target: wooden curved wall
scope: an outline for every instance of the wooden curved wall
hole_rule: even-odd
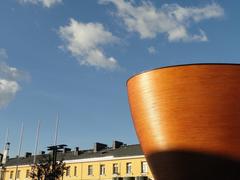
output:
[[[135,128],[141,145],[146,157],[150,156],[155,153],[162,152],[180,150],[186,151],[207,153],[224,156],[240,160],[240,65],[206,64],[192,65],[176,66],[157,69],[140,74],[133,77],[127,82],[127,86],[131,113]]]

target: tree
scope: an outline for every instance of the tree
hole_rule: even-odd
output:
[[[44,156],[39,162],[34,164],[32,167],[31,174],[30,172],[30,177],[35,180],[59,180],[62,176],[63,178],[64,172],[70,167],[67,167],[63,160],[55,162],[52,160],[51,156]]]

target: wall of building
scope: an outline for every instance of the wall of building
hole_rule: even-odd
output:
[[[128,177],[147,176],[151,179],[153,179],[152,174],[148,166],[147,167],[147,171],[146,173],[142,173],[142,166],[141,164],[147,160],[142,156],[133,156],[131,157],[126,157],[116,158],[112,157],[94,158],[85,159],[67,160],[65,161],[67,166],[69,167],[69,174],[65,174],[63,178],[65,180],[101,180],[99,179],[106,180],[111,179],[114,177]],[[20,173],[18,180],[26,180],[31,178],[27,176],[27,171],[30,172],[32,168],[28,165],[24,165],[22,166],[18,166],[18,171],[19,169]],[[5,173],[4,180],[11,180],[15,179],[16,170],[16,166],[8,166],[10,167],[6,167]],[[113,164],[117,164],[118,166],[118,174],[113,174]],[[104,165],[105,167],[105,173],[101,175],[100,172],[100,165]],[[131,169],[132,169],[131,173],[127,173],[127,163],[131,163]],[[92,166],[93,173],[90,176],[88,173],[89,169],[88,171],[89,166]],[[12,177],[10,177],[11,173],[12,171]],[[74,172],[76,167],[76,173]]]
[[[23,180],[27,179],[26,174],[28,169],[28,171],[31,171],[31,167],[28,165],[24,165],[22,166],[17,166],[19,167],[13,166],[5,167],[4,178],[4,180],[8,180],[13,179],[11,180],[15,179],[16,171],[17,171],[21,172],[19,173],[19,177],[16,179]],[[29,179],[31,178],[29,177],[28,177]]]

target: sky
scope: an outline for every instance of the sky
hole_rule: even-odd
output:
[[[38,150],[46,150],[47,145],[52,145],[54,141],[55,124],[58,112],[60,121],[59,126],[58,144],[66,144],[73,148],[78,146],[82,149],[92,148],[95,142],[102,142],[111,146],[112,140],[120,140],[127,144],[134,144],[138,142],[132,122],[128,104],[126,85],[127,79],[137,73],[159,67],[193,63],[240,63],[240,33],[239,12],[240,2],[236,0],[210,0],[181,1],[165,0],[73,0],[0,0],[0,143],[0,148],[3,147],[7,129],[9,129],[10,155],[15,156],[18,150],[21,124],[24,123],[23,143],[21,153],[34,151],[37,122],[41,122],[39,145]]]

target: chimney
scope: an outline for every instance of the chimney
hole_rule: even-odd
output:
[[[100,143],[96,142],[94,145],[94,152],[97,152],[106,148],[107,148],[107,145],[105,144]]]
[[[123,144],[123,142],[117,141],[114,140],[112,145],[112,149],[116,149],[121,147]]]
[[[64,154],[71,151],[71,148],[64,148],[63,151]]]
[[[79,155],[79,147],[75,147],[74,152],[75,157],[76,156]]]
[[[7,160],[8,160],[9,154],[10,143],[8,141],[5,145],[2,159],[2,164],[6,164]]]
[[[31,157],[32,153],[28,152],[25,153],[25,158]]]
[[[40,154],[43,155],[45,154],[45,151],[40,151]]]

